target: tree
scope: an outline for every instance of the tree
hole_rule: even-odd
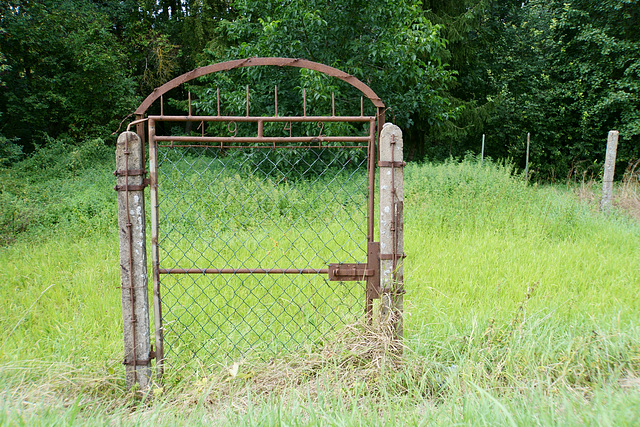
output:
[[[109,30],[108,20],[90,2],[81,0],[51,1],[14,0],[0,5],[0,49],[6,58],[6,65],[0,89],[0,112],[2,119],[0,133],[11,139],[18,138],[22,146],[31,148],[39,135],[79,137],[116,129],[119,121],[135,104],[132,81],[125,66],[126,60],[120,51],[115,37]]]
[[[207,44],[224,46],[225,42],[219,31],[219,24],[224,19],[233,19],[235,13],[228,0],[137,0],[139,7],[137,13],[131,14],[131,18],[123,31],[129,56],[134,64],[140,83],[140,91],[144,95],[174,77],[195,68],[201,59],[202,52]]]
[[[611,128],[621,131],[621,142],[617,158],[624,163],[640,157],[640,31],[637,25],[639,10],[637,0],[610,0],[594,2],[584,0],[564,1],[548,1],[532,0],[523,5],[519,14],[511,23],[505,23],[505,30],[496,49],[496,60],[491,70],[494,83],[499,90],[498,110],[489,123],[491,136],[505,142],[505,150],[499,154],[522,158],[523,135],[530,131],[538,143],[532,146],[532,161],[539,172],[546,175],[564,175],[575,168],[598,168],[604,160],[606,134]]]
[[[219,50],[208,49],[209,62],[255,56],[299,57],[333,66],[353,75],[368,84],[384,101],[390,110],[387,116],[405,129],[407,151],[423,150],[422,141],[416,130],[418,123],[436,127],[456,114],[443,94],[454,78],[451,72],[447,70],[442,60],[446,44],[440,33],[441,28],[426,19],[422,10],[416,2],[383,0],[372,1],[352,0],[321,1],[317,0],[260,1],[252,0],[238,0],[231,3],[237,14],[237,19],[223,21],[222,30],[230,46],[221,55]],[[317,100],[330,100],[332,91],[341,91],[340,87],[304,70],[291,73],[291,89],[306,87]],[[248,76],[259,72],[247,70]],[[256,78],[251,86],[260,84]],[[261,70],[261,76],[270,71]]]
[[[423,132],[427,156],[432,159],[442,159],[453,155],[458,156],[469,150],[477,148],[478,137],[482,132],[487,119],[494,113],[496,88],[492,83],[488,73],[494,61],[495,48],[502,36],[504,29],[503,23],[510,21],[513,14],[523,3],[519,0],[425,0],[422,5],[427,17],[433,22],[442,26],[442,35],[447,41],[447,49],[443,58],[456,76],[456,80],[451,84],[446,94],[451,104],[458,110],[458,114],[446,121],[442,126],[435,128],[426,127]]]

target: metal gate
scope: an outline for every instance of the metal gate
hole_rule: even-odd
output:
[[[247,357],[251,351],[270,356],[286,348],[315,345],[333,328],[372,314],[373,300],[380,297],[380,246],[374,239],[376,140],[384,122],[384,105],[371,89],[356,78],[331,67],[305,60],[280,58],[250,58],[203,67],[179,77],[156,89],[136,111],[138,136],[148,138],[151,199],[151,228],[156,356],[160,373],[165,360],[175,367],[193,363],[206,364]],[[193,116],[190,93],[186,115],[164,115],[162,95],[184,83],[207,74],[239,68],[264,65],[307,68],[339,79],[360,90],[360,115],[339,115],[332,95],[331,111],[324,115],[307,115],[307,92],[302,93],[300,116],[279,116],[277,86],[273,92],[273,116],[252,115],[249,86],[246,90],[245,114],[225,115],[217,91],[217,115]],[[348,124],[363,131],[361,135],[339,135],[331,124]],[[145,116],[149,107],[160,99],[160,114]],[[375,106],[375,114],[365,115],[364,97]]]

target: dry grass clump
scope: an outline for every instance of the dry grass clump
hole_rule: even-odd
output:
[[[595,180],[591,179],[587,180],[583,177],[582,181],[576,186],[574,191],[577,196],[579,200],[596,209],[599,207],[599,195],[596,190],[597,184]]]
[[[625,172],[622,183],[620,187],[614,204],[634,218],[640,221],[640,172],[636,170],[640,163],[639,159],[635,164],[629,166]]]
[[[640,220],[640,171],[637,170],[640,163],[640,159],[634,163],[630,163],[625,172],[622,180],[620,184],[614,187],[613,199],[613,205],[622,212],[637,220]],[[601,183],[593,179],[587,179],[585,173],[580,183],[576,185],[574,191],[578,199],[590,206],[595,210],[599,209],[601,198]],[[569,187],[570,182],[566,183]]]
[[[323,343],[321,347],[314,351],[299,353],[284,358],[271,360],[263,366],[256,365],[257,371],[252,375],[253,391],[264,393],[271,393],[302,384],[321,377],[333,376],[332,380],[343,386],[348,386],[355,382],[376,382],[382,369],[397,369],[401,365],[403,345],[394,338],[389,327],[378,325],[374,326],[363,322],[354,324],[346,325]]]
[[[162,384],[156,384],[147,394],[136,390],[126,393],[120,369],[116,369],[74,365],[66,362],[28,361],[0,364],[0,379],[4,386],[0,392],[0,401],[13,408],[25,419],[36,416],[42,407],[71,409],[77,408],[80,418],[92,417],[99,413],[122,419],[149,419],[169,413],[188,414],[204,410],[211,421],[228,418],[230,411],[243,415],[257,401],[301,399],[311,403],[329,399],[337,402],[357,395],[368,401],[382,394],[381,387],[394,386],[397,375],[384,375],[404,372],[407,363],[401,352],[408,350],[392,336],[391,327],[360,322],[348,325],[335,332],[317,347],[280,356],[271,360],[251,359],[239,360],[228,366],[209,366],[186,374],[180,368],[169,366]]]
[[[316,402],[347,402],[360,401],[369,403],[363,405],[362,411],[376,410],[370,404],[389,395],[398,396],[412,394],[419,388],[418,393],[431,397],[438,393],[439,383],[429,372],[431,363],[416,355],[395,338],[389,323],[373,324],[360,322],[345,326],[330,336],[318,347],[281,356],[268,361],[254,360],[243,360],[221,369],[215,369],[200,377],[196,375],[191,379],[184,379],[172,385],[169,379],[165,380],[167,393],[166,398],[175,404],[181,401],[182,411],[189,412],[204,407],[212,419],[226,416],[222,413],[230,409],[239,414],[245,413],[256,401],[267,401],[276,398],[283,402],[302,400],[312,405]]]

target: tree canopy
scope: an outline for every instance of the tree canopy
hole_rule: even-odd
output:
[[[542,176],[561,176],[576,168],[591,169],[602,167],[607,130],[620,130],[619,160],[622,164],[640,158],[640,56],[640,0],[523,0],[394,0],[8,0],[0,3],[0,157],[5,161],[55,138],[81,143],[89,137],[110,135],[152,89],[195,67],[229,59],[257,56],[299,57],[330,65],[356,76],[373,88],[389,108],[388,117],[403,128],[410,160],[445,158],[478,151],[481,133],[487,134],[487,153],[495,158],[523,159],[525,134],[532,132],[532,167]],[[214,85],[227,84],[230,98],[241,96],[231,88],[240,77],[267,93],[271,72],[246,71],[225,81],[212,77],[193,89],[199,97],[195,107],[207,112]],[[297,70],[286,75],[289,92],[305,89],[320,102],[334,92],[339,98],[345,90],[338,84],[313,73]]]

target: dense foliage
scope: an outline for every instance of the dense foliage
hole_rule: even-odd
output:
[[[488,132],[500,141],[512,141],[528,130],[533,134],[532,158],[542,173],[551,174],[555,171],[564,174],[571,167],[582,168],[601,164],[604,159],[604,140],[609,129],[620,130],[621,140],[618,155],[619,162],[629,162],[640,156],[640,57],[640,4],[633,0],[611,0],[600,2],[578,0],[569,2],[556,0],[552,1],[531,0],[505,28],[495,52],[495,60],[490,70],[497,98],[497,110],[488,121]],[[512,142],[499,151],[499,155],[521,156],[523,146]]]
[[[6,62],[1,78],[0,99],[0,112],[2,120],[0,131],[5,137],[18,140],[21,144],[29,148],[32,144],[45,141],[47,136],[53,137],[68,136],[75,139],[91,134],[99,134],[114,130],[115,120],[128,112],[135,103],[132,81],[126,69],[126,58],[117,37],[110,31],[107,16],[86,1],[76,0],[55,1],[42,0],[38,1],[9,1],[0,6],[2,17],[0,32],[0,47]]]
[[[333,1],[328,8],[325,1],[254,1],[236,1],[238,18],[224,24],[225,35],[234,45],[225,54],[233,58],[259,56],[302,57],[336,67],[353,75],[365,82],[382,98],[390,109],[389,117],[406,130],[425,126],[437,127],[455,113],[443,92],[453,80],[452,74],[443,64],[442,58],[446,51],[446,42],[441,36],[440,27],[431,23],[413,1],[381,0],[377,1],[347,0]],[[302,71],[296,78],[296,85],[310,88],[317,98],[331,99],[331,91],[340,91],[340,87],[325,79]],[[410,137],[408,142],[411,149],[416,141]]]
[[[7,165],[51,140],[63,140],[78,145],[97,137],[107,140],[141,99],[155,87],[195,67],[226,59],[253,56],[281,56],[300,57],[331,65],[354,75],[372,87],[390,108],[388,116],[404,129],[408,159],[440,159],[479,151],[481,134],[487,134],[487,154],[495,158],[513,157],[517,163],[524,161],[525,135],[531,131],[533,168],[540,177],[563,176],[576,169],[597,171],[602,166],[607,130],[620,130],[619,170],[640,156],[640,26],[640,2],[636,0],[524,0],[395,0],[307,0],[8,0],[0,3],[0,165]],[[288,74],[290,94],[305,87],[317,101],[326,101],[332,91],[347,96],[344,88],[321,76],[300,71]],[[266,94],[273,74],[247,71],[226,81],[229,88],[244,79]],[[199,112],[210,110],[211,92],[202,87],[197,91]],[[226,83],[214,78],[204,82],[210,86]],[[178,98],[167,105],[180,106]]]

